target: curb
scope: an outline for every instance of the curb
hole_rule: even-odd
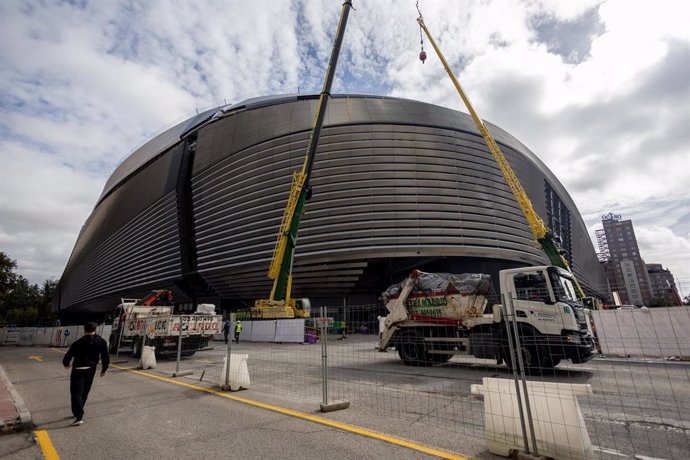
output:
[[[8,378],[2,366],[0,364],[0,378],[1,384],[5,385],[12,401],[18,414],[18,418],[12,421],[4,421],[0,420],[0,434],[28,429],[33,427],[32,416],[25,403]]]
[[[676,360],[658,359],[630,358],[611,356],[604,357],[595,357],[592,361],[601,362],[618,362],[634,364],[643,364],[666,365],[690,365],[689,361]]]

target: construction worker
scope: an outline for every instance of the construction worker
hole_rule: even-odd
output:
[[[223,326],[224,343],[226,344],[228,343],[228,339],[230,328],[230,323],[229,319],[226,319]]]
[[[242,326],[240,321],[238,320],[236,323],[234,335],[235,343],[239,344],[239,338],[242,330]]]

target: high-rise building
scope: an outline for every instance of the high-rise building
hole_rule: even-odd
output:
[[[651,285],[652,297],[652,302],[653,306],[668,306],[681,305],[681,299],[675,284],[673,275],[668,269],[664,269],[662,264],[647,264],[647,270]]]
[[[620,215],[609,213],[602,216],[603,232],[599,231],[597,235],[600,251],[600,256],[614,299],[618,299],[621,304],[642,305],[649,306],[653,297],[647,267],[641,256],[631,220],[622,220]]]

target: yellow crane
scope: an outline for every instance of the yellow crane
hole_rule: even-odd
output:
[[[300,172],[293,172],[291,188],[280,226],[268,273],[268,277],[274,281],[270,298],[256,300],[251,312],[252,319],[266,319],[304,317],[310,317],[310,306],[309,299],[291,298],[293,259],[298,236],[299,225],[306,203],[311,196],[310,178],[332,84],[352,2],[351,0],[345,0],[342,6],[340,18],[315,117],[303,165]]]
[[[567,261],[563,256],[562,251],[556,237],[536,212],[529,198],[512,168],[492,135],[473,107],[468,97],[455,76],[438,46],[434,40],[424,22],[422,14],[417,4],[419,15],[417,22],[431,44],[475,123],[489,150],[500,169],[507,184],[514,195],[530,227],[534,238],[546,254],[551,264],[565,269],[572,272]],[[584,291],[573,275],[576,287],[581,298],[585,298]],[[422,42],[422,50],[419,55],[423,63],[426,58]]]

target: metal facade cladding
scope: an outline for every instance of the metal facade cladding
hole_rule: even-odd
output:
[[[312,175],[313,196],[303,217],[295,259],[293,295],[323,299],[366,293],[375,298],[379,286],[368,279],[379,275],[384,286],[392,277],[403,278],[409,269],[438,260],[456,261],[448,266],[467,266],[463,262],[482,260],[482,268],[542,264],[547,261],[533,241],[526,221],[469,115],[417,101],[369,96],[335,96],[329,104]],[[161,288],[180,281],[180,218],[190,219],[189,213],[178,212],[183,200],[191,200],[192,258],[191,265],[207,285],[208,290],[223,299],[251,300],[268,295],[271,285],[266,275],[293,172],[302,165],[318,96],[302,95],[257,99],[205,113],[176,127],[178,134],[192,135],[172,146],[170,133],[164,133],[164,142],[150,141],[151,150],[139,149],[127,168],[119,167],[108,182],[103,195],[83,229],[61,281],[60,308],[87,308],[88,299],[116,294],[126,296],[133,287]],[[488,125],[538,212],[547,218],[546,189],[552,210],[554,200],[571,215],[566,221],[573,269],[585,287],[606,285],[584,223],[569,195],[551,172],[526,147],[499,127]],[[180,181],[176,179],[182,158],[189,158],[191,196],[181,196]],[[378,272],[382,260],[395,267],[395,274]],[[191,148],[189,156],[179,154],[183,148]],[[167,145],[168,151],[155,151],[159,145]]]

